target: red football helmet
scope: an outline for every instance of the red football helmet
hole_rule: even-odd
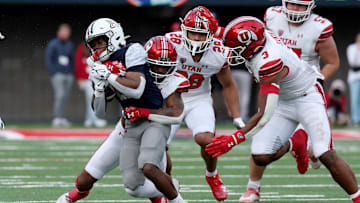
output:
[[[218,27],[217,21],[210,11],[206,7],[198,6],[188,12],[185,17],[182,21],[181,27],[183,38],[184,43],[186,48],[190,51],[192,55],[203,52],[209,48],[209,46]],[[193,32],[206,34],[206,41],[198,41],[192,40],[188,38],[188,31]]]
[[[285,15],[286,16],[288,21],[292,23],[300,23],[306,21],[310,17],[312,10],[315,6],[315,1],[313,0],[282,0],[282,10]],[[287,3],[291,3],[300,5],[305,6],[306,6],[306,10],[304,11],[299,11],[289,10],[287,7]]]
[[[232,53],[228,58],[229,64],[234,65],[242,64],[247,60],[251,58],[254,54],[261,50],[266,40],[264,32],[265,31],[265,27],[262,21],[254,17],[250,16],[243,16],[237,18],[233,20],[226,26],[223,37],[226,46],[229,47]]]
[[[145,45],[145,49],[148,55],[148,62],[150,65],[150,72],[154,81],[154,83],[159,84],[163,82],[165,78],[175,73],[177,62],[177,53],[174,46],[172,44],[166,37],[162,36],[155,36],[150,39]],[[160,66],[165,67],[168,69],[166,73],[161,73],[155,72],[155,66]]]

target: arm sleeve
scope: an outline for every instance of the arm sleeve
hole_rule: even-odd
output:
[[[95,96],[94,103],[94,109],[95,115],[99,118],[104,118],[106,114],[106,109],[105,94],[103,93],[99,95],[97,95]]]
[[[184,117],[184,112],[182,112],[178,117],[168,116],[156,114],[149,114],[149,115],[148,119],[162,124],[180,124],[182,121]]]

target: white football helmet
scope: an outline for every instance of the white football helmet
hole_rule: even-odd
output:
[[[126,45],[126,42],[123,30],[120,24],[113,20],[109,18],[99,18],[91,23],[88,27],[85,36],[85,42],[91,53],[92,54],[96,51],[91,47],[91,43],[92,41],[101,37],[107,42],[107,49],[101,53],[98,57],[100,61],[106,61],[110,56],[113,53],[122,47]]]
[[[306,21],[310,17],[312,10],[315,6],[315,4],[314,0],[282,0],[282,10],[286,17],[289,22],[294,23],[300,23]],[[302,5],[307,7],[308,8],[304,11],[295,11],[287,9],[287,3],[290,3]]]

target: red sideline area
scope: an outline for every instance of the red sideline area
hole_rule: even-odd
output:
[[[104,138],[108,136],[113,129],[10,129],[6,131],[14,133],[27,139],[49,139],[72,138],[70,139],[84,138],[88,139],[89,138]],[[333,139],[360,139],[360,130],[333,130],[332,133]],[[180,129],[177,133],[175,137],[180,138],[191,138],[192,134],[190,130],[186,129]],[[217,136],[222,134],[229,135],[236,130],[227,130],[221,129],[216,131]]]

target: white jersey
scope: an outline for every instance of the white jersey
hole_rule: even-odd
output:
[[[188,79],[190,83],[190,87],[188,92],[182,94],[183,101],[186,103],[198,99],[202,98],[207,95],[211,95],[211,76],[218,73],[222,68],[228,68],[226,56],[229,55],[229,51],[227,47],[223,46],[223,44],[221,40],[214,38],[209,47],[203,54],[202,59],[198,62],[194,62],[191,54],[186,48],[182,41],[182,32],[173,32],[171,33],[167,33],[165,36],[170,39],[176,50],[178,55],[177,59],[178,59],[177,71]]]
[[[257,83],[262,80],[273,77],[274,75],[278,73],[284,68],[288,68],[288,74],[280,82],[280,88],[279,99],[292,99],[304,95],[306,91],[315,84],[316,80],[320,73],[316,69],[315,67],[299,59],[296,54],[288,49],[277,36],[271,32],[267,30],[265,30],[266,41],[263,49],[252,58],[245,63],[245,64],[249,71],[253,76]]]
[[[316,66],[318,71],[320,71],[320,57],[317,52],[317,47],[318,43],[332,36],[333,32],[333,24],[329,20],[318,15],[313,13],[310,15],[309,19],[300,25],[296,26],[289,24],[286,17],[282,11],[282,6],[275,6],[267,9],[266,14],[265,12],[264,20],[266,27],[279,37],[280,37],[284,44],[290,48],[303,60],[307,62],[312,65]]]
[[[163,82],[157,85],[160,90],[163,97],[165,99],[176,91],[181,92],[186,92],[190,86],[190,84],[188,80],[182,75],[178,73],[174,73],[174,74],[165,78]]]

